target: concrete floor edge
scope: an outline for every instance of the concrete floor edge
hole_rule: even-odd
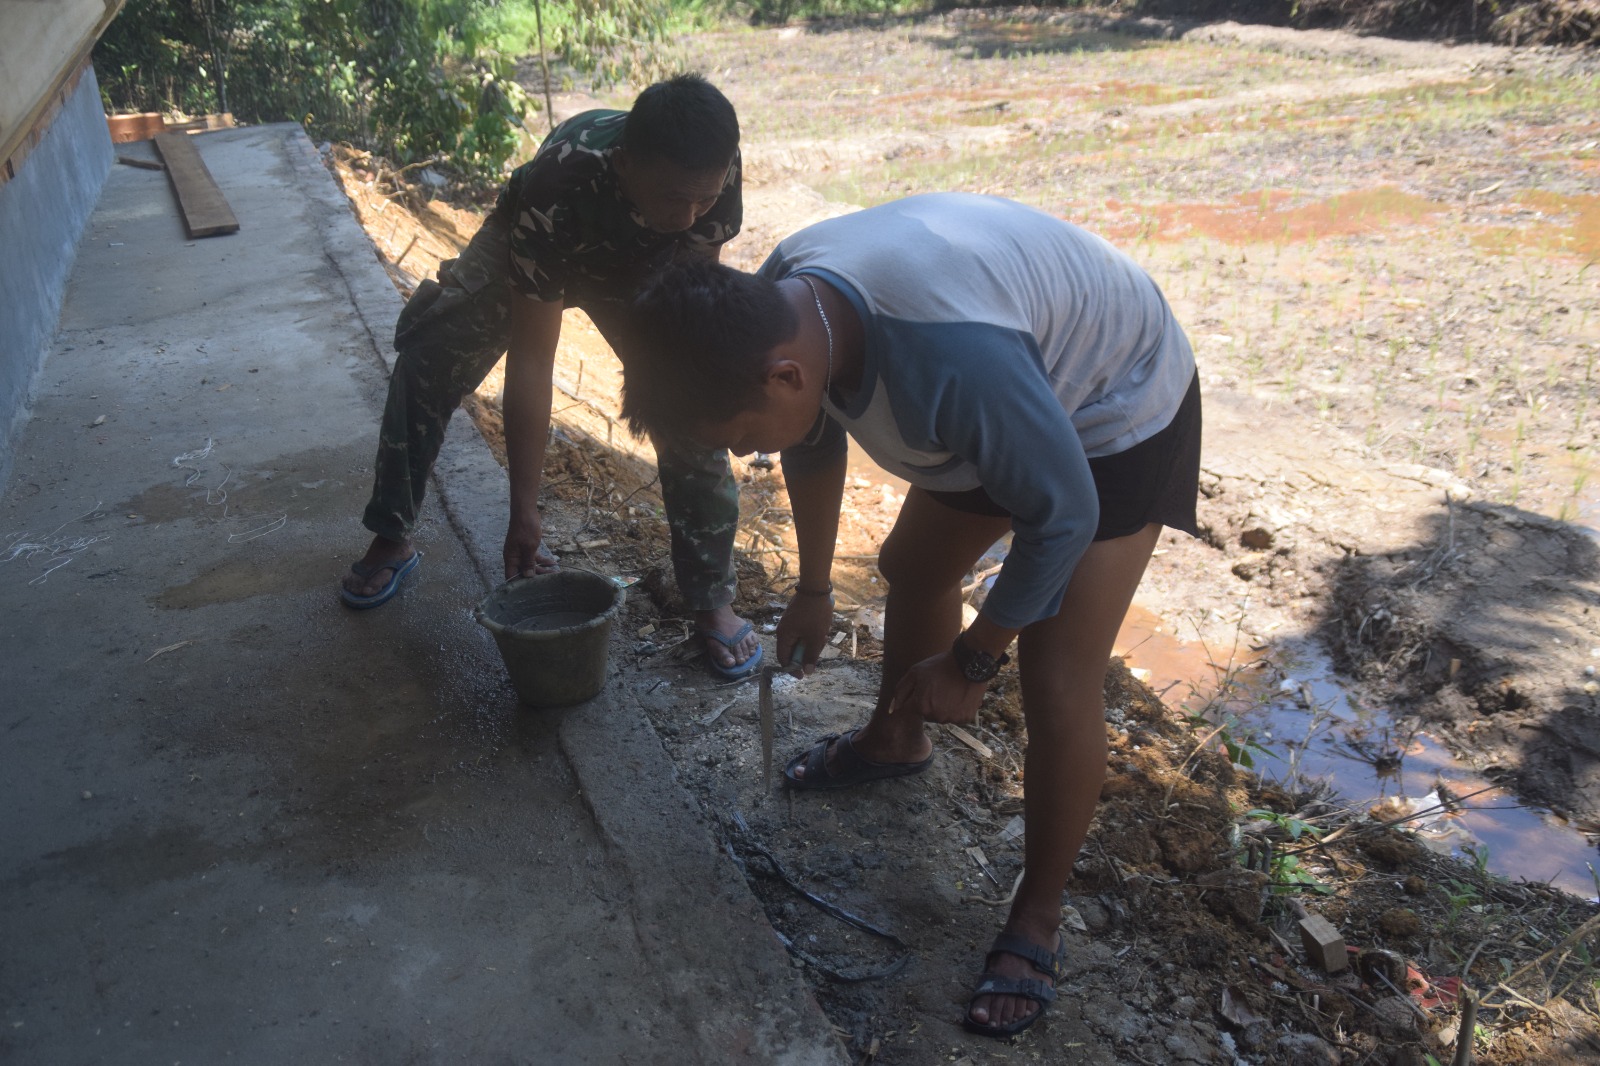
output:
[[[562,751],[582,789],[583,799],[615,858],[628,871],[636,927],[644,950],[702,1045],[696,1058],[705,1062],[770,1062],[793,1066],[818,1066],[849,1061],[831,1025],[772,930],[750,888],[716,846],[695,802],[678,782],[668,754],[638,704],[618,696],[614,671],[611,685],[598,698],[564,713],[559,732]],[[313,144],[298,125],[288,124],[289,150],[308,196],[323,201],[330,210],[319,213],[325,253],[345,282],[387,376],[395,355],[385,333],[403,305]],[[507,479],[468,416],[452,418],[434,474],[438,499],[489,590],[500,573]],[[762,992],[762,1011],[756,1016],[742,1012],[743,997],[714,994],[753,979]],[[703,885],[704,892],[686,897],[676,886]]]

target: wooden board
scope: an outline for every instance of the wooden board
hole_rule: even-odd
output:
[[[155,146],[162,156],[189,235],[194,238],[235,233],[240,226],[225,197],[202,160],[195,142],[188,134],[167,132],[155,136]]]

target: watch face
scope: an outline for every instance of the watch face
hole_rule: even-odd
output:
[[[998,667],[994,660],[982,652],[970,652],[971,656],[963,666],[963,673],[970,682],[983,682],[992,679],[997,671]]]
[[[1009,661],[1009,656],[1003,656],[998,660],[986,653],[970,647],[958,636],[952,647],[952,651],[962,675],[971,683],[985,683],[995,677],[1002,665]]]

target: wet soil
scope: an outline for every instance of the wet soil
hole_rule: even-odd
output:
[[[1069,891],[1070,972],[1051,1014],[1013,1046],[965,1036],[957,1022],[1019,866],[1022,724],[1012,677],[999,684],[966,737],[941,729],[930,773],[849,793],[793,796],[764,787],[753,685],[719,685],[701,667],[671,580],[649,452],[615,423],[619,370],[592,326],[573,312],[564,330],[545,506],[550,542],[564,559],[637,580],[620,646],[618,686],[655,720],[677,771],[750,879],[841,1032],[862,1061],[1417,1062],[1453,1054],[1453,975],[1483,995],[1478,1062],[1600,1062],[1591,907],[1539,883],[1553,873],[1491,846],[1475,865],[1437,855],[1384,823],[1462,826],[1480,784],[1501,785],[1500,802],[1540,805],[1580,848],[1559,884],[1583,892],[1581,829],[1600,833],[1600,575],[1595,392],[1600,353],[1597,72],[1593,53],[1441,45],[1221,24],[1197,28],[1017,9],[889,24],[718,31],[683,41],[690,65],[711,75],[738,105],[745,132],[747,226],[727,258],[753,268],[782,235],[819,218],[909,193],[957,188],[1023,199],[1102,233],[1134,254],[1161,283],[1196,345],[1207,402],[1201,540],[1165,535],[1146,579],[1108,688],[1109,773],[1101,810]],[[905,488],[862,464],[847,488],[836,639],[819,674],[778,688],[778,760],[865,717],[875,689],[882,584],[871,563]],[[334,152],[354,205],[403,289],[470,235],[476,216],[393,185],[373,161]],[[740,610],[766,626],[781,612],[794,553],[781,475],[743,464]],[[1332,921],[1352,947],[1399,952],[1422,983],[1326,975],[1305,961],[1290,895]],[[1403,782],[1382,804],[1332,796],[1299,768],[1330,752]],[[1337,733],[1300,660],[1311,647],[1340,670],[1339,692],[1381,724]],[[497,374],[470,405],[492,447],[498,445]],[[802,889],[899,938],[893,941],[825,915]],[[621,93],[559,101],[558,111],[627,103]],[[1271,703],[1274,728],[1251,734],[1252,713]],[[1232,765],[1253,752],[1259,780]]]

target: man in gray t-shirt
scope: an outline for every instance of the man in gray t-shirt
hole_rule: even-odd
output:
[[[889,585],[882,681],[870,722],[851,733],[825,737],[790,761],[784,774],[792,789],[831,789],[920,772],[932,759],[925,722],[971,722],[1013,639],[1019,642],[1022,699],[1029,740],[1026,762],[1026,873],[963,1022],[976,1032],[1005,1037],[1030,1026],[1053,999],[1061,971],[1060,898],[1092,817],[1106,770],[1102,685],[1116,634],[1161,531],[1168,526],[1195,533],[1201,406],[1192,351],[1157,286],[1136,264],[1096,236],[1023,205],[995,198],[941,194],[910,198],[819,223],[783,240],[756,276],[709,263],[675,266],[646,287],[635,307],[659,354],[625,367],[624,415],[634,427],[745,453],[782,451],[799,549],[799,581],[776,634],[780,663],[802,648],[803,672],[812,670],[831,627],[831,570],[846,468],[845,432],[882,466],[913,485],[877,563]],[[980,556],[1009,530],[1011,551],[975,622],[961,631],[962,580]]]

